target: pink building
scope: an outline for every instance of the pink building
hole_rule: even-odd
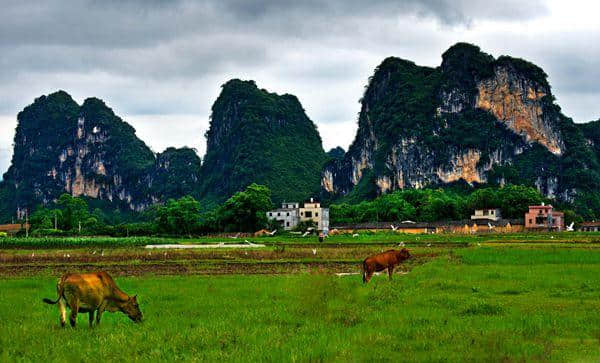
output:
[[[556,230],[560,231],[564,229],[564,213],[554,210],[552,205],[545,205],[543,204],[539,206],[529,206],[529,212],[525,214],[525,229],[539,229]]]

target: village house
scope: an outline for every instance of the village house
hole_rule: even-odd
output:
[[[299,203],[288,203],[284,202],[280,208],[267,212],[267,218],[271,220],[275,220],[280,223],[280,225],[284,227],[285,230],[290,230],[296,227],[299,222]]]
[[[475,210],[473,215],[471,215],[471,220],[482,220],[497,221],[501,219],[501,210],[497,208],[493,209],[477,209]]]
[[[450,221],[428,222],[411,222],[407,221],[401,222],[372,222],[349,224],[343,224],[332,226],[330,233],[342,233],[351,234],[364,232],[368,232],[372,233],[386,231],[393,231],[397,233],[418,234],[450,233],[457,234],[496,233],[509,233],[522,232],[524,228],[522,219],[501,219],[493,221],[482,219],[477,220],[462,220]]]
[[[545,205],[543,202],[542,205],[534,206],[529,206],[529,211],[525,215],[525,228],[531,230],[555,230],[560,231],[564,229],[564,213],[557,211],[555,211],[552,205]]]
[[[23,230],[29,229],[29,224],[2,224],[4,225],[0,225],[0,232],[2,232],[6,233],[10,235],[14,235]]]
[[[579,230],[577,231],[590,232],[596,232],[600,231],[600,222],[592,221],[588,221],[590,222],[582,222],[577,229]]]
[[[310,201],[306,202],[301,208],[299,203],[295,203],[283,202],[281,208],[273,210],[267,212],[267,219],[278,221],[285,230],[291,230],[297,226],[299,222],[309,221],[313,221],[319,231],[328,231],[329,227],[329,209],[320,207],[320,203],[311,198]]]

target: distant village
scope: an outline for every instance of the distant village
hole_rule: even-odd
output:
[[[427,222],[403,221],[382,221],[351,224],[343,224],[330,226],[329,217],[329,209],[322,207],[320,203],[312,198],[302,204],[298,202],[282,202],[281,207],[266,212],[267,219],[277,222],[284,231],[294,231],[302,222],[309,229],[324,235],[346,234],[353,234],[362,231],[374,232],[387,231],[394,231],[398,233],[423,234],[449,233],[462,234],[491,233],[516,233],[520,232],[569,231],[596,232],[600,231],[600,222],[592,221],[582,222],[575,229],[574,222],[565,227],[564,213],[556,210],[551,204],[532,205],[524,215],[524,219],[503,219],[500,208],[482,209],[475,209],[469,220]],[[0,224],[0,233],[13,235],[30,228],[29,224],[24,223]],[[262,231],[266,233],[258,233],[254,235],[267,235],[267,230]]]
[[[362,230],[373,232],[390,230],[400,233],[410,233],[414,234],[427,233],[449,233],[470,234],[486,232],[505,233],[531,231],[575,231],[574,222],[565,227],[564,213],[556,210],[551,204],[532,205],[522,219],[504,219],[501,214],[501,210],[497,208],[475,210],[470,220],[429,222],[399,221],[394,222],[388,221],[336,225],[329,227],[329,209],[321,207],[319,202],[311,199],[302,205],[297,202],[283,202],[281,207],[267,212],[267,218],[278,222],[284,230],[290,231],[296,228],[302,222],[312,221],[319,232],[324,234],[355,233]],[[600,222],[584,222],[578,226],[577,231],[600,231]]]

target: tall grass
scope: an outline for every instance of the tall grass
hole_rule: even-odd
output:
[[[20,238],[0,238],[0,249],[21,248],[69,248],[92,247],[126,247],[143,246],[147,244],[162,244],[175,242],[180,240],[149,237],[128,237],[124,238],[114,237],[50,237],[28,238]]]

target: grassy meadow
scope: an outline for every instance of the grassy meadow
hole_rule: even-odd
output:
[[[100,326],[90,329],[87,325],[87,315],[80,314],[77,329],[59,328],[57,307],[41,303],[43,297],[55,298],[55,277],[45,276],[0,279],[0,361],[7,361],[196,361],[501,361],[600,361],[600,251],[591,248],[519,247],[471,247],[447,250],[425,264],[417,265],[406,275],[396,275],[391,283],[384,275],[374,277],[370,284],[363,286],[358,275],[340,277],[330,274],[164,276],[118,277],[117,282],[127,293],[137,293],[145,320],[142,324],[134,324],[121,313],[105,314]]]

